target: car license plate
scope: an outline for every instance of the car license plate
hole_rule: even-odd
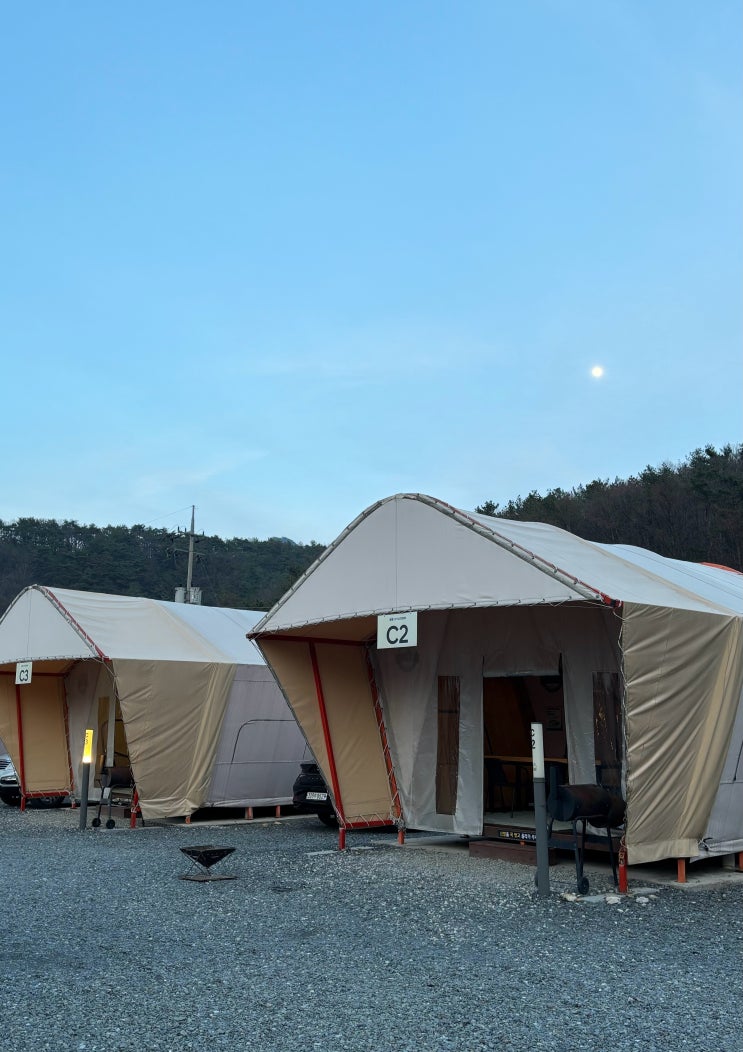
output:
[[[315,801],[326,802],[328,798],[328,794],[325,792],[320,792],[308,791],[306,794],[306,799],[311,801]]]

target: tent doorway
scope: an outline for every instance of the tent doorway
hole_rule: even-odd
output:
[[[125,728],[118,697],[114,694],[108,696],[98,696],[98,729],[97,740],[96,785],[100,786],[100,776],[103,768],[131,766]]]
[[[483,746],[484,812],[528,810],[532,802],[531,722],[542,723],[544,730],[544,750],[549,779],[565,782],[567,775],[567,746],[562,675],[487,677],[483,678]]]
[[[624,731],[622,707],[622,688],[619,674],[615,672],[594,672],[593,677],[594,744],[597,782],[618,795],[623,795],[623,778]]]

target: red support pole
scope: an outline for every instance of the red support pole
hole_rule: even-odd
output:
[[[136,820],[139,809],[139,799],[137,790],[135,788],[132,799],[130,811],[130,828],[136,828]]]
[[[335,806],[338,815],[339,827],[339,849],[345,849],[345,815],[343,807],[328,722],[327,713],[317,657],[316,649],[314,643],[310,641],[309,648],[312,667],[327,756]]]
[[[736,867],[739,871],[743,871],[743,852],[739,852],[737,855],[737,863]]]
[[[404,827],[400,827],[398,831],[398,843],[400,846],[404,845],[405,839],[405,831]]]
[[[677,882],[682,884],[686,882],[686,858],[677,858]]]
[[[66,687],[66,681],[62,677],[61,684],[63,699],[63,708],[65,732],[65,738],[67,750],[67,754],[69,774],[69,781],[71,800],[71,805],[74,809],[75,804],[74,797],[74,786],[75,782],[70,744],[69,727],[69,711]]]
[[[18,773],[19,777],[21,796],[20,810],[25,812],[26,806],[26,790],[25,767],[23,736],[23,729],[20,685],[16,684],[16,705],[17,725],[19,756],[19,769]]]
[[[397,821],[400,825],[403,820],[400,798],[385,725],[381,702],[374,675],[374,670],[368,648],[365,651],[365,662],[373,706],[379,730],[382,747],[392,798],[392,810]]]

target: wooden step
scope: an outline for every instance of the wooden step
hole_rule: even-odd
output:
[[[498,857],[536,865],[536,832],[533,826],[489,822],[484,825],[483,838],[470,840],[470,854],[482,857]],[[558,858],[558,852],[574,852],[573,832],[571,826],[563,823],[561,828],[553,828],[549,851],[550,865],[555,864]],[[608,845],[606,835],[587,834],[585,844],[586,855],[593,852],[608,853]],[[613,841],[615,852],[618,852],[620,836],[614,836]]]
[[[532,866],[536,866],[537,862],[536,851],[536,843],[530,842],[502,839],[471,839],[469,843],[469,856],[501,859]],[[555,865],[558,860],[557,850],[549,849],[548,854],[548,865]]]

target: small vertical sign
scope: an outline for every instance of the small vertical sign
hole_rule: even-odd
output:
[[[545,771],[543,741],[543,725],[540,723],[531,723],[531,737],[533,772],[534,779],[544,779],[545,775]]]
[[[32,666],[33,662],[29,661],[16,663],[16,670],[15,685],[25,685],[30,684],[32,677]]]
[[[86,729],[85,733],[84,746],[82,760],[83,764],[90,764],[92,761],[93,733],[93,729]]]

